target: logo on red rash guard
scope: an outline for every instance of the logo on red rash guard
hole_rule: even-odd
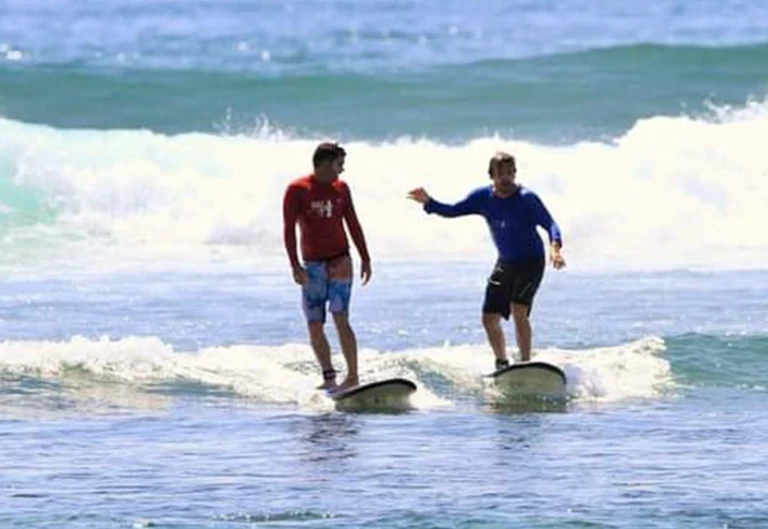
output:
[[[312,201],[310,205],[313,212],[319,217],[332,218],[333,206],[331,200]]]

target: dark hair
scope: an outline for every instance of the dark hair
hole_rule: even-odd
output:
[[[346,151],[337,143],[325,142],[318,145],[315,150],[313,156],[313,165],[315,168],[327,161],[334,161],[339,158],[342,158],[346,156]]]
[[[498,151],[490,160],[488,168],[488,172],[489,176],[492,176],[495,169],[501,165],[511,164],[514,168],[516,165],[514,156],[505,152]]]

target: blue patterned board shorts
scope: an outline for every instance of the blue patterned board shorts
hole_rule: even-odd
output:
[[[308,276],[308,283],[302,287],[303,311],[308,322],[314,323],[318,322],[325,323],[326,317],[326,306],[331,313],[347,313],[350,305],[352,282],[352,263],[349,254],[327,260],[319,261],[311,261],[304,263]]]

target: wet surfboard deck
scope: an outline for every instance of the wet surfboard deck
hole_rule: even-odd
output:
[[[347,411],[383,410],[398,411],[404,411],[413,408],[409,398],[417,389],[416,384],[408,379],[400,378],[390,378],[360,385],[340,391],[330,392],[330,397],[334,400],[337,409]]]
[[[490,375],[503,397],[509,399],[532,399],[565,400],[567,396],[567,382],[565,372],[555,365],[540,361],[530,361],[517,363],[498,370]]]

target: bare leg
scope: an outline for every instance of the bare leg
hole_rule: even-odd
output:
[[[308,328],[311,346],[323,372],[325,372],[333,369],[331,358],[331,353],[330,346],[324,331],[324,324],[321,322],[308,322]],[[336,386],[335,379],[324,380],[318,389],[328,389]]]
[[[339,338],[341,347],[347,366],[347,375],[344,381],[340,385],[341,388],[345,388],[355,386],[359,384],[358,364],[358,353],[356,337],[352,328],[349,323],[348,317],[347,313],[334,313],[332,314]]]
[[[482,322],[486,332],[489,343],[497,360],[507,360],[505,337],[501,324],[501,314],[483,313],[482,318]]]
[[[532,331],[528,315],[529,307],[525,305],[517,304],[512,304],[512,311],[516,332],[516,337],[521,356],[521,361],[525,362],[530,361],[532,340]]]

